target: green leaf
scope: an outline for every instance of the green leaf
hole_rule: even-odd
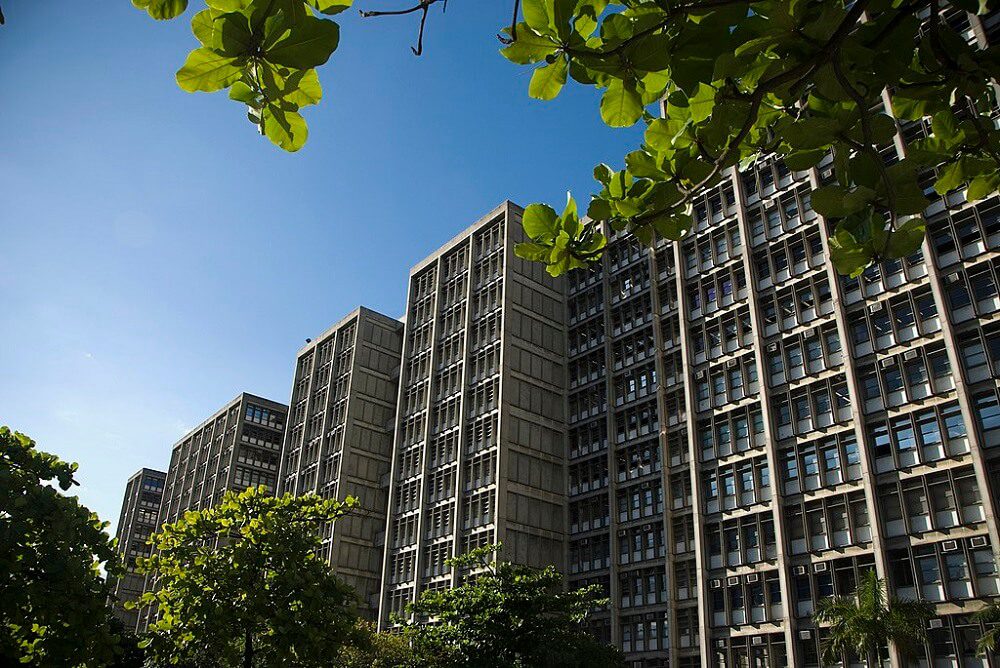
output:
[[[238,81],[229,88],[229,98],[235,101],[238,101],[248,105],[252,105],[256,103],[257,99],[257,95],[250,86],[240,81]]]
[[[275,144],[284,150],[290,152],[295,152],[302,148],[308,138],[308,130],[304,118],[298,113],[294,111],[284,111],[274,105],[267,105],[264,109],[261,117],[265,135]]]
[[[557,58],[554,62],[535,69],[531,78],[529,86],[529,96],[536,99],[545,100],[555,99],[567,81],[567,61],[563,58]]]
[[[593,171],[594,179],[603,185],[607,186],[612,176],[613,172],[609,166],[603,163],[596,166]]]
[[[612,218],[612,212],[608,201],[600,198],[593,198],[588,206],[587,215],[590,219],[603,221]]]
[[[547,261],[552,247],[533,242],[523,242],[515,245],[515,255],[529,261]]]
[[[499,51],[505,58],[517,64],[529,64],[542,61],[548,56],[557,52],[559,45],[549,37],[541,35],[524,23],[518,23],[517,28],[517,40]]]
[[[212,92],[226,88],[239,79],[243,73],[243,59],[222,55],[210,49],[202,47],[191,52],[184,65],[176,74],[176,79],[180,88],[188,92],[202,91],[207,92]]]
[[[674,241],[677,241],[683,238],[690,232],[693,222],[691,216],[684,214],[676,214],[674,215],[666,214],[653,219],[652,225],[656,232],[661,236]]]
[[[294,111],[302,107],[317,104],[322,98],[322,90],[316,69],[289,71],[272,67],[264,67],[262,79],[268,99],[286,109]]]
[[[286,22],[272,32],[277,34],[277,39],[266,38],[265,43],[264,56],[269,62],[297,69],[306,70],[317,67],[325,63],[336,49],[339,43],[339,25],[333,21],[311,17],[307,17],[292,24]]]
[[[708,85],[699,82],[696,92],[688,100],[688,106],[691,119],[693,123],[697,124],[711,116],[713,108],[715,104],[715,89]]]
[[[899,259],[907,257],[919,251],[925,236],[926,224],[923,218],[911,218],[890,233],[886,247],[885,256],[889,259]]]
[[[613,79],[601,99],[600,108],[602,120],[611,127],[629,127],[635,124],[642,116],[643,107],[640,98],[633,85],[626,86],[620,79]]]
[[[353,0],[305,0],[306,3],[320,12],[326,15],[335,15],[348,9],[353,5]]]
[[[188,0],[133,0],[133,5],[141,9],[145,9],[150,16],[157,20],[167,20],[172,19],[182,14],[186,9],[188,4]]]
[[[840,185],[830,185],[815,190],[811,196],[812,207],[816,212],[825,217],[842,217],[862,211],[875,197],[875,192],[863,186],[851,191]]]
[[[232,12],[241,11],[247,8],[255,0],[206,0],[206,4],[211,8],[224,12]]]
[[[540,33],[549,33],[553,30],[552,20],[552,16],[547,6],[546,0],[522,0],[521,7],[522,14],[526,23],[532,28]]]
[[[527,236],[532,239],[552,239],[558,232],[557,222],[559,217],[554,209],[548,205],[535,203],[525,208],[522,218],[522,226]]]
[[[992,172],[979,175],[972,180],[969,185],[967,190],[966,197],[968,201],[977,201],[985,198],[995,193],[1000,185],[1000,172]]]
[[[783,128],[780,132],[781,137],[794,149],[807,150],[820,148],[829,146],[834,142],[836,133],[840,130],[840,123],[835,118],[810,117],[791,124]]]
[[[810,168],[816,165],[823,160],[827,153],[827,149],[821,149],[803,150],[797,151],[787,154],[784,159],[786,166],[793,171],[802,171]]]
[[[832,262],[839,273],[854,278],[860,275],[871,261],[873,256],[871,249],[859,243],[849,231],[839,226],[829,241],[830,253]]]
[[[216,10],[206,9],[195,14],[192,18],[191,24],[193,33],[202,45],[206,47],[215,48],[219,47],[215,21],[219,14]]]
[[[247,17],[240,13],[233,12],[221,15],[215,21],[215,43],[219,52],[224,55],[232,57],[248,56],[254,41],[250,31],[249,23]]]

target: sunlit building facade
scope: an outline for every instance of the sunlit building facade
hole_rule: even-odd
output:
[[[810,620],[818,600],[854,591],[860,572],[874,568],[898,597],[932,600],[938,608],[920,666],[986,666],[973,653],[982,629],[969,618],[981,599],[998,595],[996,506],[1000,487],[1000,200],[967,204],[961,191],[937,197],[932,171],[920,179],[930,199],[928,237],[921,254],[868,269],[858,280],[838,276],[829,260],[828,225],[811,210],[809,192],[832,179],[832,164],[799,173],[770,158],[741,173],[734,170],[694,202],[695,231],[685,242],[641,249],[633,238],[613,239],[599,271],[571,275],[568,300],[569,542],[568,574],[572,585],[603,584],[612,605],[594,619],[594,633],[623,647],[633,666],[818,666],[822,632]],[[956,12],[947,16],[970,40],[983,39],[996,27]],[[885,158],[891,162],[926,131],[924,123],[906,123]]]
[[[322,528],[322,554],[336,573],[357,591],[361,613],[374,620],[379,601],[388,487],[403,330],[402,322],[361,306],[301,349],[297,355],[284,448],[279,489],[292,494],[316,493],[328,498],[356,497],[360,505],[343,518]]]
[[[502,542],[502,558],[523,563],[564,567],[566,520],[564,389],[565,329],[563,280],[549,277],[542,266],[515,257],[512,247],[524,238],[520,223],[521,209],[508,201],[471,226],[411,270],[410,275],[388,515],[380,624],[384,627],[423,591],[454,586],[460,576],[444,560],[478,546]]]

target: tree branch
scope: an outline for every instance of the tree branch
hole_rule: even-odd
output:
[[[760,108],[767,94],[777,87],[787,84],[796,84],[807,78],[836,54],[843,41],[857,24],[871,0],[857,0],[832,36],[812,58],[796,67],[771,77],[758,85],[750,97],[750,108],[743,125],[735,136],[728,142],[726,150],[718,157],[708,175],[698,182],[686,189],[683,198],[671,207],[648,212],[632,219],[632,225],[640,224],[685,205],[704,187],[717,177],[727,162],[735,155],[743,141],[749,134],[756,122]]]

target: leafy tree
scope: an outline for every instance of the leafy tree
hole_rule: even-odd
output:
[[[108,664],[108,668],[143,668],[145,660],[145,651],[140,645],[140,640],[133,629],[127,628],[119,618],[109,613],[108,622],[117,640],[114,659]]]
[[[332,668],[417,668],[422,665],[407,641],[400,635],[377,631],[372,623],[365,620],[359,620],[339,654]]]
[[[924,600],[902,600],[886,596],[885,581],[879,578],[872,569],[861,575],[855,596],[840,596],[823,599],[817,605],[813,617],[815,624],[827,627],[828,633],[823,646],[823,663],[838,663],[845,655],[862,657],[868,666],[881,666],[883,657],[890,642],[906,656],[915,655],[925,642],[927,625],[934,612],[934,605]]]
[[[431,665],[444,667],[511,668],[533,668],[538,666],[588,668],[611,668],[624,664],[618,649],[602,645],[584,630],[582,625],[593,608],[608,603],[601,597],[600,586],[592,586],[567,592],[563,590],[563,577],[553,566],[540,569],[493,560],[498,544],[475,549],[446,563],[468,576],[459,587],[423,592],[417,602],[407,607],[412,619],[403,623],[404,636],[410,640],[420,655],[428,657]]]
[[[1000,599],[994,599],[987,605],[978,611],[973,615],[973,619],[988,626],[987,629],[977,642],[977,653],[981,656],[994,655],[997,651],[998,639],[1000,639]]]
[[[115,639],[105,613],[110,588],[101,573],[102,566],[114,573],[117,563],[113,540],[105,532],[106,526],[74,496],[63,494],[76,484],[77,465],[36,449],[34,440],[3,425],[0,429],[0,664],[4,665],[101,666],[113,659]]]
[[[542,101],[556,97],[569,79],[601,90],[599,113],[609,127],[646,126],[643,144],[625,157],[623,169],[600,165],[593,171],[600,188],[586,211],[591,221],[581,222],[572,204],[561,217],[545,204],[529,207],[532,240],[518,249],[522,257],[546,263],[554,276],[595,262],[607,242],[593,221],[605,221],[649,244],[658,236],[677,241],[691,233],[690,203],[697,194],[719,182],[726,170],[774,154],[796,171],[813,167],[832,153],[836,182],[814,191],[813,208],[836,223],[830,242],[832,263],[844,274],[857,275],[870,264],[915,253],[924,237],[925,224],[920,214],[928,204],[917,175],[936,169],[935,189],[940,195],[966,186],[969,201],[988,197],[1000,187],[1000,134],[991,119],[1000,64],[999,49],[971,46],[943,18],[949,8],[983,14],[995,8],[998,0],[619,0],[513,0],[513,20],[501,36],[503,56],[516,64],[534,67],[527,94]],[[291,152],[302,147],[308,131],[298,109],[320,101],[321,91],[315,68],[326,62],[339,43],[339,25],[316,15],[343,12],[353,0],[205,0],[207,8],[194,15],[191,27],[200,44],[177,74],[178,84],[187,91],[229,90],[229,97],[248,107],[250,120],[276,144]],[[900,122],[928,116],[932,119],[929,136],[910,145],[906,158],[887,167],[879,152],[891,148]],[[362,11],[362,16],[420,15],[416,54],[421,54],[428,11],[445,0],[417,0],[413,6],[387,11]],[[186,9],[188,0],[132,0],[156,19],[174,18]],[[884,90],[890,90],[892,116],[871,109],[881,102]],[[663,100],[662,119],[649,110]]]
[[[229,490],[215,508],[188,512],[177,522],[163,526],[151,539],[155,549],[150,557],[137,560],[137,571],[153,575],[157,587],[141,597],[139,605],[155,605],[158,616],[147,634],[147,656],[154,665],[184,664],[250,668],[327,666],[354,624],[354,594],[316,554],[320,541],[314,527],[337,519],[357,503],[352,497],[341,503],[314,495],[272,497],[261,486],[238,493]]]

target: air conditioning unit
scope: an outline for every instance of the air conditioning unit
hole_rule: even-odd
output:
[[[943,627],[943,620],[939,618],[934,618],[929,621],[928,626],[929,629],[939,629]]]
[[[758,582],[759,578],[759,574],[755,573],[750,573],[752,574],[747,574],[745,579],[747,583],[753,583]]]
[[[778,347],[778,343],[777,342],[773,342],[768,344],[767,351],[772,352],[777,351]]]
[[[798,634],[800,640],[808,640],[812,639],[812,630],[804,629],[806,630],[800,630]]]
[[[727,584],[731,586],[737,585],[741,582],[740,581],[739,577],[738,577],[732,576],[734,577],[729,577],[727,580]]]
[[[627,532],[623,529],[622,529],[618,531],[618,536],[621,537],[625,536]]]
[[[734,359],[727,361],[727,368],[731,368],[736,366],[738,362],[738,360]]]
[[[907,350],[903,356],[904,360],[911,360],[917,358],[919,351],[917,350]]]
[[[983,547],[987,545],[988,541],[986,536],[976,536],[969,539],[969,545],[974,548]]]
[[[955,272],[945,277],[946,282],[950,284],[958,282],[960,280],[959,273]]]
[[[751,644],[754,645],[763,645],[764,643],[764,637],[762,636],[754,636],[751,640]]]
[[[705,376],[705,372],[702,368],[702,370],[698,370],[696,373],[696,378],[699,379],[703,379]]]
[[[714,589],[720,588],[722,584],[720,579],[712,579],[710,582],[710,587]]]
[[[795,575],[806,575],[807,571],[807,567],[803,565],[799,565],[794,567],[794,571]]]
[[[884,359],[879,361],[879,365],[881,369],[886,369],[896,365],[896,361],[894,358]]]
[[[813,568],[814,572],[819,573],[828,571],[828,563],[824,562],[814,564]]]
[[[870,313],[874,313],[879,311],[883,309],[884,305],[882,302],[877,302],[870,305],[868,309]]]
[[[954,551],[958,549],[958,545],[956,540],[947,540],[942,542],[942,552],[950,552]]]

